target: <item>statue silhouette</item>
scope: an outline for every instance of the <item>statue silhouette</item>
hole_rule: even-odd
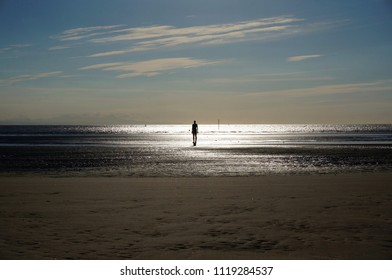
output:
[[[193,145],[196,146],[197,138],[198,128],[198,126],[195,120],[194,123],[192,125],[192,129],[193,141]]]

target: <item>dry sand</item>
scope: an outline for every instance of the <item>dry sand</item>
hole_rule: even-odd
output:
[[[392,173],[374,173],[369,174],[320,175],[304,176],[275,176],[236,178],[52,178],[26,177],[0,177],[0,259],[7,259],[318,259],[392,259]]]

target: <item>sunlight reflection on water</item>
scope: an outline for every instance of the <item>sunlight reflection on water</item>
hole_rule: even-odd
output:
[[[0,173],[18,172],[76,174],[83,175],[160,176],[248,176],[268,174],[305,173],[327,173],[359,171],[390,170],[392,166],[392,125],[230,125],[207,125],[199,124],[199,132],[197,146],[192,146],[191,125],[155,125],[107,126],[0,126],[0,150],[1,154]]]
[[[310,144],[325,145],[350,144],[354,145],[363,144],[392,144],[391,127],[386,125],[382,126],[353,125],[349,126],[335,125],[229,125],[199,125],[198,145],[207,148],[252,147],[258,147],[268,145],[305,145]],[[186,147],[192,145],[190,125],[150,125],[148,126],[134,125],[132,126],[116,126],[85,128],[81,128],[85,132],[94,133],[103,136],[107,136],[107,139],[103,139],[99,144],[113,145],[154,146]]]

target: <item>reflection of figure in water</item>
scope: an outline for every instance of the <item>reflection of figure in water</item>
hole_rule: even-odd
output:
[[[194,123],[192,125],[193,142],[193,145],[196,146],[197,138],[198,128],[198,126],[195,120]]]

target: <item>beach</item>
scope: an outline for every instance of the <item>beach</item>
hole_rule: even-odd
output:
[[[245,177],[159,177],[153,178],[97,177],[2,176],[0,180],[0,259],[189,259],[392,259],[392,172],[363,172],[363,173],[290,175],[276,175]]]

